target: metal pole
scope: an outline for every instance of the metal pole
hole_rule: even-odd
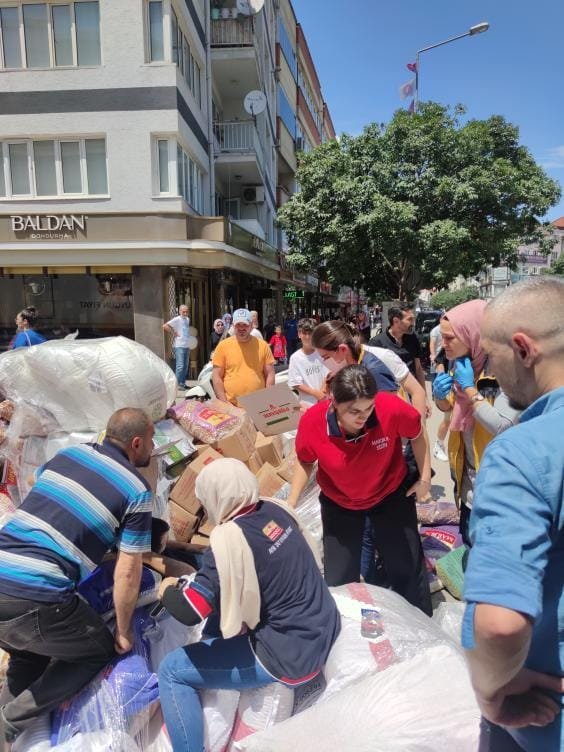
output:
[[[450,38],[418,50],[416,54],[415,88],[414,107],[414,112],[418,111],[420,100],[420,57],[421,53],[428,51],[447,44],[462,38],[472,35],[470,31]]]
[[[417,113],[420,99],[419,87],[420,85],[420,73],[419,69],[420,65],[420,51],[418,51],[416,55],[415,85],[414,108],[414,113]]]

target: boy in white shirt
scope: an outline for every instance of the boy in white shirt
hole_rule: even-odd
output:
[[[315,326],[315,321],[308,319],[301,319],[298,325],[298,336],[302,343],[302,347],[292,354],[289,361],[288,380],[288,386],[299,391],[299,399],[309,407],[326,397],[325,388],[326,377],[329,372],[322,360],[311,344],[312,333]]]

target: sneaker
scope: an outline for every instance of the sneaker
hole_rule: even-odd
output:
[[[448,462],[448,457],[445,450],[444,444],[438,440],[435,443],[433,451],[433,455],[437,460]]]

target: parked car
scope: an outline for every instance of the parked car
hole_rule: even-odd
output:
[[[416,320],[414,329],[420,343],[422,355],[421,359],[423,367],[427,370],[430,368],[429,336],[432,329],[439,324],[440,319],[443,314],[443,310],[428,310],[418,312],[416,316]]]

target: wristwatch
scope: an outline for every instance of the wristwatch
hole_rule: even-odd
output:
[[[485,400],[484,396],[478,392],[479,393],[477,393],[471,397],[471,402],[474,403],[481,402]]]

